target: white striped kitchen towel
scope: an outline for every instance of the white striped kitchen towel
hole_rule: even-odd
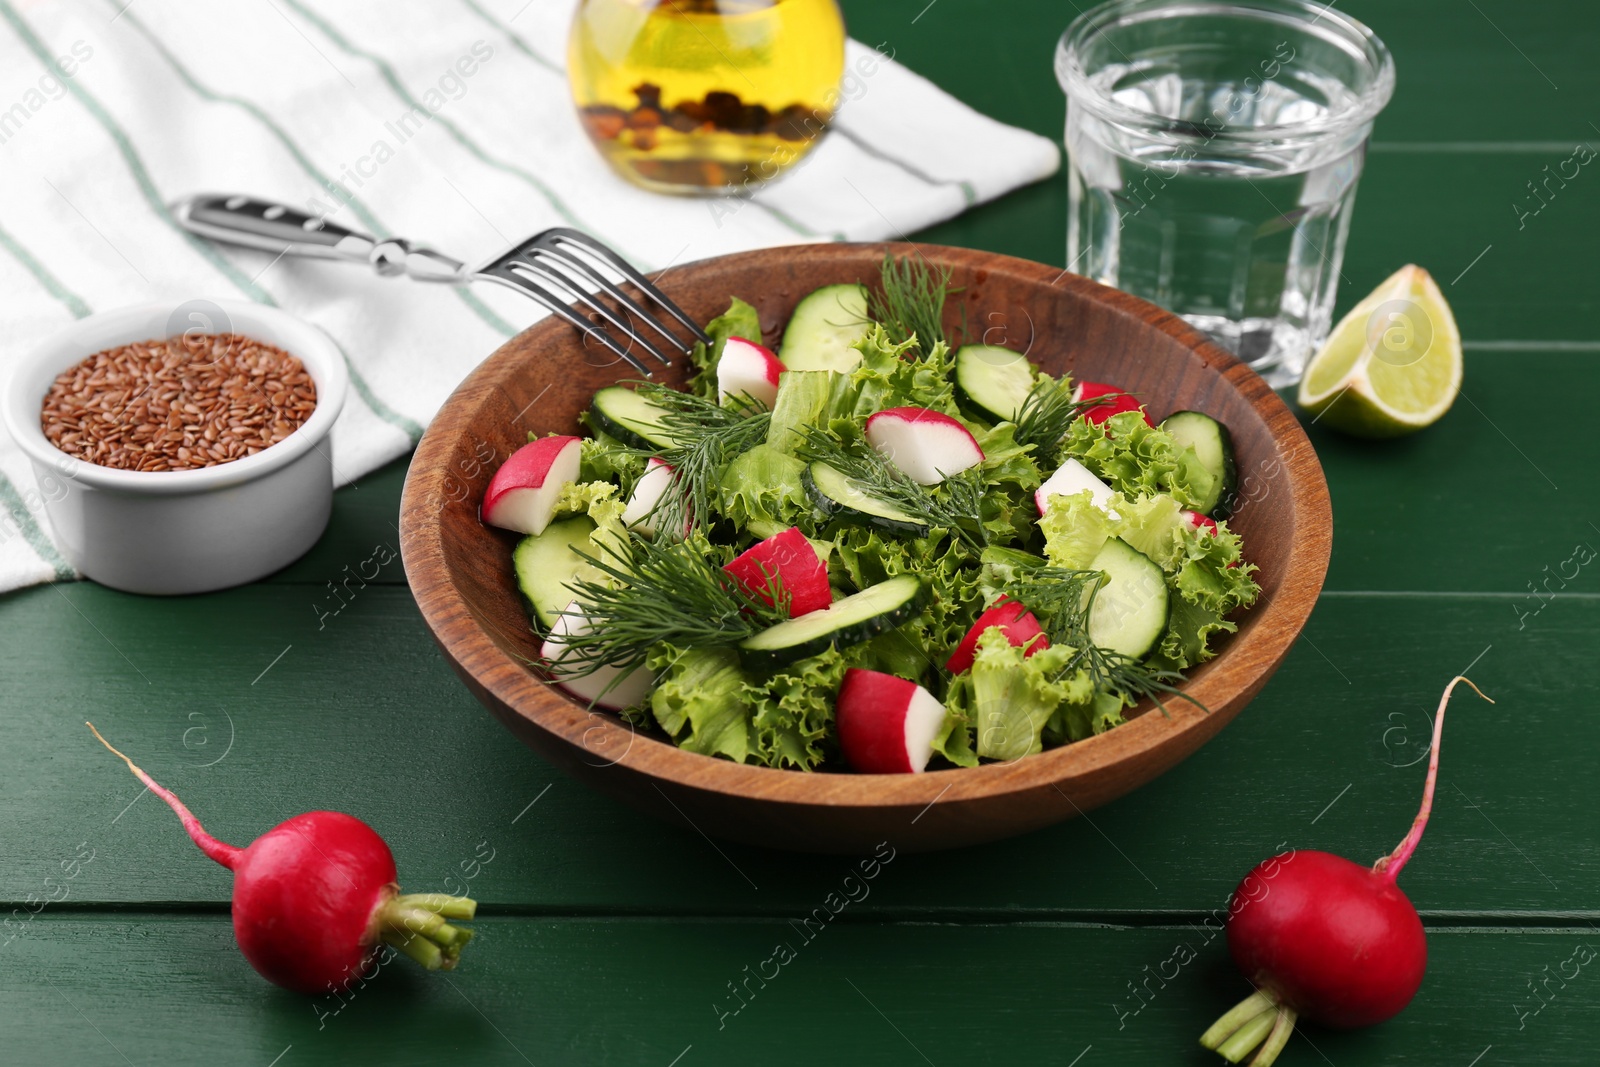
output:
[[[130,303],[224,296],[280,305],[329,332],[349,356],[354,390],[332,437],[337,478],[347,482],[406,452],[459,379],[503,340],[543,315],[536,305],[495,287],[450,290],[379,278],[353,267],[213,246],[179,231],[166,205],[182,195],[202,191],[242,191],[312,208],[352,227],[420,240],[472,262],[551,225],[572,225],[595,234],[647,269],[783,242],[899,237],[1056,171],[1059,152],[1050,140],[986,119],[874,49],[851,41],[847,58],[851,79],[835,132],[796,173],[744,202],[671,198],[643,192],[617,179],[593,151],[572,110],[563,69],[570,0],[0,0],[0,360],[12,360],[73,318]],[[14,444],[0,435],[0,591],[74,574],[54,546],[31,471]]]

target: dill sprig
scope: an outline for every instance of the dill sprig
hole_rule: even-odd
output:
[[[1125,655],[1096,645],[1089,636],[1089,619],[1096,598],[1106,582],[1102,571],[1043,567],[1031,571],[1007,588],[1007,595],[1032,611],[1053,644],[1072,647],[1074,655],[1062,668],[1063,675],[1081,668],[1086,670],[1095,689],[1140,698],[1149,697],[1166,713],[1162,697],[1181,697],[1208,711],[1202,703],[1173,684],[1185,680],[1180,672],[1148,666]]]
[[[914,481],[874,448],[868,447],[849,448],[827,432],[817,427],[807,427],[802,432],[803,439],[796,452],[804,461],[825,463],[859,486],[863,493],[894,506],[926,526],[946,529],[978,551],[987,543],[982,517],[983,487],[975,468],[945,479],[938,493]]]
[[[917,350],[925,356],[939,342],[949,343],[941,325],[947,295],[956,290],[950,289],[951,271],[947,268],[934,268],[920,255],[896,259],[886,254],[880,268],[880,284],[868,293],[868,317],[884,326],[896,344],[915,337]]]
[[[1033,385],[1017,414],[1015,421],[1017,427],[1014,437],[1018,444],[1035,446],[1037,455],[1051,465],[1058,461],[1060,444],[1071,424],[1089,408],[1104,402],[1109,397],[1101,397],[1080,401],[1073,400],[1068,381],[1044,375]]]
[[[657,383],[643,382],[636,387],[640,394],[663,409],[660,427],[675,444],[659,453],[659,458],[674,469],[672,483],[651,513],[658,537],[676,541],[709,527],[718,480],[728,463],[766,439],[771,415],[757,403],[741,393],[729,406]]]
[[[779,595],[771,606],[751,592],[714,562],[709,542],[697,537],[675,542],[652,541],[634,534],[623,548],[603,544],[603,560],[578,549],[573,551],[607,577],[603,580],[582,579],[568,584],[588,623],[582,632],[568,636],[560,659],[562,671],[587,675],[602,666],[626,668],[641,664],[652,649],[663,641],[680,648],[727,647],[788,617],[787,599]]]

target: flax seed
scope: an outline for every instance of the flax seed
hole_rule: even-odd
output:
[[[62,451],[102,466],[141,471],[184,470],[219,464],[253,454],[282,440],[305,423],[317,406],[315,384],[299,359],[280,349],[233,333],[213,335],[186,335],[125,345],[94,354],[58,375],[42,405],[41,426],[48,440]]]

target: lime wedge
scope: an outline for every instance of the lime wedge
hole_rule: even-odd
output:
[[[1463,372],[1460,335],[1448,303],[1428,272],[1414,265],[1406,265],[1382,283],[1339,322],[1320,351],[1309,362],[1299,386],[1298,403],[1318,421],[1361,437],[1384,438],[1408,434],[1433,424],[1449,410],[1459,391]]]

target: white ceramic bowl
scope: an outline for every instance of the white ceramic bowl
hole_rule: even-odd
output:
[[[344,403],[349,380],[341,352],[321,330],[280,310],[242,301],[199,300],[122,308],[90,316],[63,330],[22,358],[9,377],[1,410],[7,430],[31,461],[51,525],[67,559],[86,576],[110,587],[146,594],[182,594],[209,591],[253,581],[283,567],[307,551],[325,529],[332,507],[332,464],[328,434]],[[280,348],[299,358],[315,382],[318,404],[308,421],[284,440],[253,455],[217,466],[177,472],[134,472],[90,464],[57,450],[43,434],[40,417],[43,399],[57,374],[91,354],[123,344],[171,336],[194,328],[206,333],[234,332]]]

